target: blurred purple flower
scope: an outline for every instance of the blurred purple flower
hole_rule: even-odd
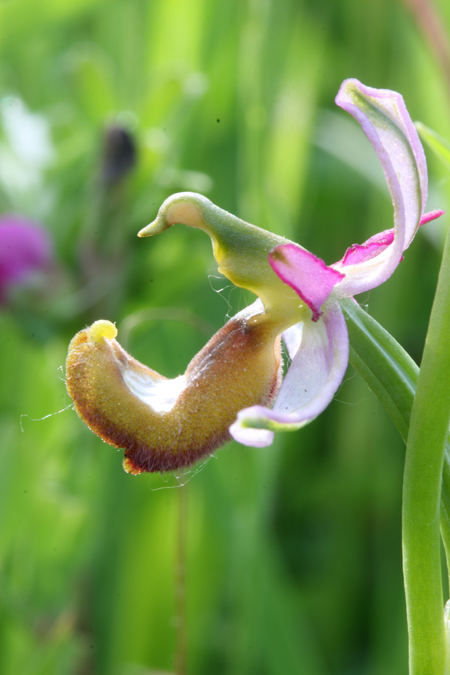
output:
[[[35,273],[48,271],[53,261],[53,244],[49,232],[41,225],[17,215],[2,215],[0,219],[0,304],[4,304],[7,300],[9,291],[15,286],[26,284]]]

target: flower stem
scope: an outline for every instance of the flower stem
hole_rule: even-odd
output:
[[[442,478],[450,414],[450,351],[447,346],[450,333],[450,237],[447,237],[418,380],[416,394],[412,407],[405,462],[403,497],[403,559],[410,648],[410,675],[442,675],[445,668],[446,653],[441,578],[440,544],[439,533]],[[448,527],[448,522],[443,524],[443,529]]]
[[[187,532],[187,487],[185,484],[178,487],[178,512],[177,535],[176,560],[176,640],[176,661],[175,666],[177,675],[186,675],[187,667],[187,645],[186,604],[186,554]]]

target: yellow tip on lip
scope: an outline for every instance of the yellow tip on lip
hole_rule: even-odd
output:
[[[117,329],[115,325],[109,321],[105,320],[98,320],[91,325],[87,330],[87,335],[89,342],[96,343],[100,342],[103,337],[110,340],[115,338],[118,333]]]

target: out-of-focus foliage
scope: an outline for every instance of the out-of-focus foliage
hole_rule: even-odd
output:
[[[332,103],[342,80],[353,76],[370,86],[400,90],[412,115],[449,140],[450,91],[420,27],[403,3],[383,0],[373,3],[324,0],[188,0],[12,0],[0,3],[0,213],[15,213],[46,225],[54,241],[56,260],[46,280],[15,287],[0,310],[0,673],[7,675],[139,675],[174,670],[176,631],[175,569],[177,562],[179,482],[187,482],[186,567],[188,673],[227,675],[344,674],[399,675],[407,672],[406,624],[401,572],[400,515],[403,445],[394,427],[364,383],[352,371],[328,411],[303,431],[278,438],[272,448],[260,450],[231,444],[204,465],[181,477],[131,476],[123,473],[120,454],[96,438],[77,418],[65,393],[62,368],[69,338],[88,323],[101,318],[117,322],[121,342],[136,357],[168,376],[179,375],[210,334],[249,299],[219,280],[207,236],[178,226],[152,240],[137,240],[136,232],[153,219],[161,202],[174,191],[197,190],[240,217],[300,242],[330,263],[340,258],[346,247],[392,225],[391,205],[375,156],[356,124]],[[436,279],[446,219],[423,227],[392,280],[360,300],[419,362]],[[431,155],[429,209],[446,207],[448,173]],[[436,0],[443,28],[450,26],[450,4]]]

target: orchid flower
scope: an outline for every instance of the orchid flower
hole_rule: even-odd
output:
[[[401,96],[393,91],[371,89],[352,79],[343,83],[335,102],[356,118],[380,158],[394,205],[394,228],[375,235],[362,245],[353,245],[339,262],[329,266],[299,245],[251,225],[220,209],[200,194],[182,193],[165,200],[155,221],[140,231],[139,236],[155,235],[177,223],[202,229],[210,236],[219,269],[233,284],[256,293],[258,300],[230,320],[193,359],[184,374],[170,381],[127,355],[116,340],[117,330],[111,322],[101,320],[76,334],[69,347],[66,383],[78,414],[94,432],[116,448],[125,448],[124,468],[131,473],[170,470],[189,465],[213,452],[231,437],[244,444],[261,447],[272,443],[274,431],[297,429],[314,419],[330,403],[344,376],[348,362],[349,340],[339,300],[374,288],[392,275],[420,225],[438,216],[443,212],[424,213],[427,189],[427,176],[424,152]],[[291,364],[282,382],[281,335],[291,358]]]

